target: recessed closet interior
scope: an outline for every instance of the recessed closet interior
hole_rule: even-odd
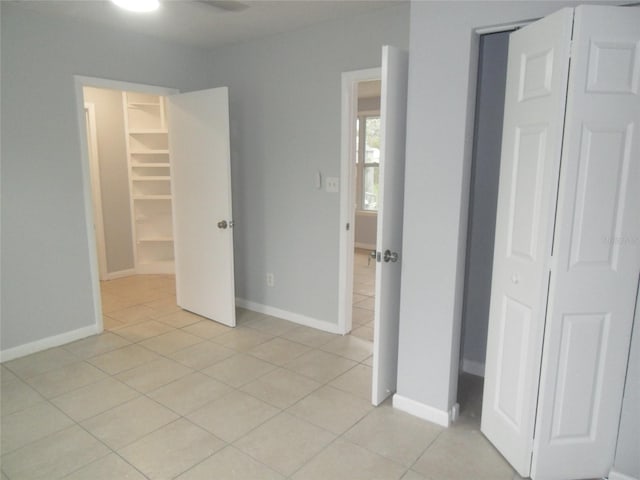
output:
[[[106,269],[100,272],[101,281],[134,274],[174,274],[172,222],[171,189],[168,144],[168,131],[163,97],[158,95],[90,87],[84,87],[83,92],[87,119],[88,145],[91,159],[92,192],[96,222],[103,221],[101,226],[96,225],[96,237],[103,235],[103,239],[98,238],[98,256],[103,256]],[[101,239],[105,248],[100,251]],[[102,212],[95,212],[96,205]]]
[[[471,170],[467,238],[467,247],[460,356],[461,373],[458,392],[458,401],[462,409],[471,409],[480,414],[488,329],[495,230],[506,78],[509,31],[481,35],[480,42],[476,98],[474,141]]]

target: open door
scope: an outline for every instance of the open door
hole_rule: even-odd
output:
[[[379,201],[381,206],[378,212],[377,231],[378,250],[377,255],[378,266],[376,276],[372,388],[372,404],[378,405],[396,390],[397,374],[401,267],[402,226],[403,217],[406,123],[407,86],[408,80],[408,52],[384,45],[382,55],[381,94],[381,162],[379,176]]]
[[[168,101],[169,141],[172,183],[177,304],[184,309],[229,326],[235,326],[235,301],[232,220],[228,92],[226,87],[169,96]]]
[[[530,471],[541,356],[542,351],[558,178],[561,153],[569,64],[569,50],[574,9],[563,9],[510,35],[496,228],[481,430],[521,475],[528,478]]]

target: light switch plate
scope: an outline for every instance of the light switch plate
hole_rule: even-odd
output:
[[[335,192],[339,192],[339,178],[337,177],[326,177],[325,180],[325,186],[326,192],[335,193]]]

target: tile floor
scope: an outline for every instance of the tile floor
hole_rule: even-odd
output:
[[[368,341],[373,341],[374,321],[375,283],[376,261],[370,257],[370,250],[356,248],[354,255],[354,274],[353,297],[352,324],[352,330],[351,334]]]
[[[173,281],[170,276],[140,276],[106,282],[103,286],[105,333],[8,362],[1,366],[1,476],[3,480],[52,479],[99,480],[138,479],[324,479],[494,480],[519,478],[478,431],[478,381],[472,378],[462,387],[461,398],[470,399],[462,409],[462,419],[447,430],[395,410],[387,403],[375,409],[369,403],[371,380],[371,343],[355,336],[336,336],[244,310],[238,310],[238,327],[233,330],[176,308]]]

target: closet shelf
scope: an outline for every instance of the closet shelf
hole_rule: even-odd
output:
[[[149,237],[147,238],[140,238],[136,241],[139,243],[149,243],[153,242],[160,243],[169,243],[173,242],[173,238],[171,237]]]
[[[169,154],[169,150],[167,149],[158,149],[154,150],[148,149],[150,150],[134,150],[130,151],[131,156],[132,155],[146,155],[165,154]]]
[[[170,181],[170,176],[132,176],[132,181]]]
[[[171,200],[171,195],[133,195],[132,199],[137,200]]]

